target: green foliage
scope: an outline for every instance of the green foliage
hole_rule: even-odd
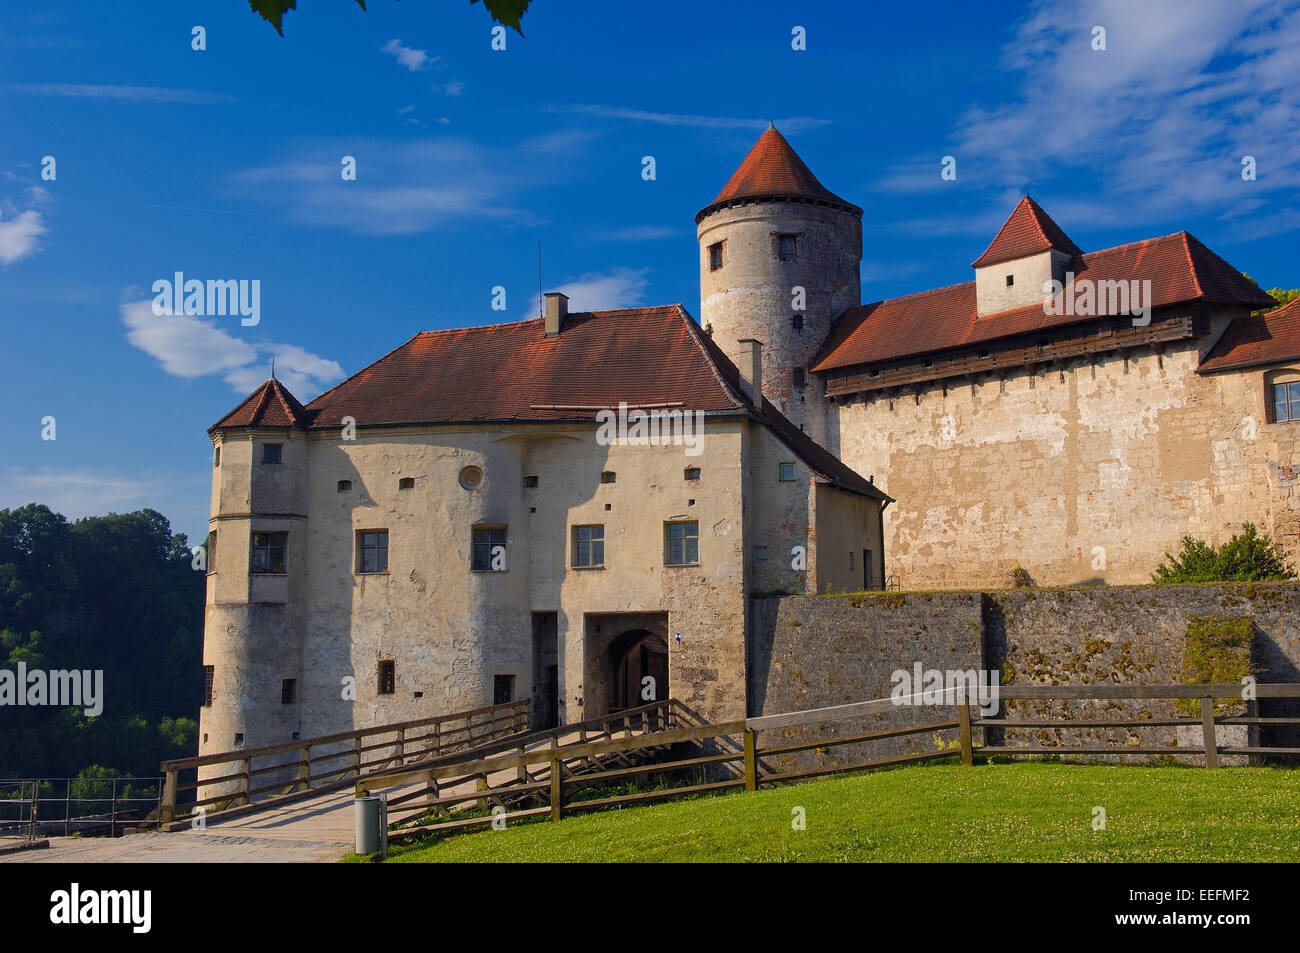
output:
[[[470,0],[471,5],[482,2],[494,21],[510,27],[522,36],[521,19],[532,0]],[[268,22],[283,36],[282,22],[285,13],[291,10],[296,10],[296,0],[249,0],[250,9]],[[355,0],[362,10],[366,10],[365,0]]]
[[[186,536],[172,533],[167,518],[152,510],[79,519],[72,524],[43,505],[31,504],[20,508],[0,510],[0,668],[15,670],[20,661],[30,669],[103,670],[103,714],[91,718],[80,708],[0,707],[0,777],[75,777],[90,765],[129,776],[156,776],[160,760],[193,754],[197,746],[197,714],[203,691],[201,659],[205,574],[193,570]]]
[[[1166,554],[1165,561],[1153,575],[1153,582],[1160,584],[1203,583],[1230,581],[1279,581],[1292,578],[1295,573],[1280,545],[1259,532],[1253,523],[1245,523],[1241,532],[1217,549],[1205,541],[1185,535],[1182,540],[1182,550],[1176,555]]]
[[[1300,297],[1300,289],[1283,289],[1278,286],[1267,291],[1280,305],[1285,305],[1295,300]],[[1249,274],[1242,272],[1243,276],[1249,280],[1254,281]]]
[[[1251,673],[1250,654],[1254,633],[1254,617],[1206,617],[1190,617],[1188,624],[1181,676],[1183,684],[1238,684]],[[1175,706],[1185,714],[1200,717],[1200,699],[1178,699]],[[1238,703],[1232,700],[1216,702],[1216,714],[1225,714]]]

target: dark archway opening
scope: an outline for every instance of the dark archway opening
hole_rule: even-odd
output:
[[[641,629],[621,633],[609,646],[609,659],[613,672],[612,684],[613,688],[611,711],[618,711],[669,699],[668,666],[668,645],[662,637]]]

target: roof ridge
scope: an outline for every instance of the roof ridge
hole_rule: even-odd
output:
[[[675,306],[689,333],[693,342],[704,358],[711,372],[724,391],[735,403],[737,407],[745,407],[746,403],[743,394],[735,392],[719,371],[713,358],[703,340],[703,331],[681,302]],[[721,353],[721,349],[715,342],[714,346]]]
[[[364,366],[354,373],[346,377],[337,384],[318,395],[308,404],[304,406],[304,410],[310,411],[311,406],[345,385],[349,381],[375,366],[408,345],[426,332],[421,331],[370,363]]]

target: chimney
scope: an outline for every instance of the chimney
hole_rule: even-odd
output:
[[[762,410],[762,343],[752,338],[738,340],[738,350],[736,363],[742,379],[742,391],[751,399],[758,410]]]
[[[545,293],[544,321],[545,335],[549,337],[557,336],[567,315],[568,298],[565,294],[558,292]]]

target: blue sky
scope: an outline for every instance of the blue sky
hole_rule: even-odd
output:
[[[1033,195],[1085,251],[1186,229],[1266,286],[1300,287],[1300,1],[1058,0],[1050,4],[746,4],[743,17],[722,4],[536,1],[504,52],[491,50],[491,19],[467,2],[307,3],[286,17],[284,39],[239,2],[0,3],[0,507],[43,501],[71,517],[152,505],[194,540],[205,535],[211,474],[207,428],[264,378],[274,355],[278,374],[304,402],[423,329],[496,323],[535,315],[539,239],[546,287],[568,289],[575,309],[682,302],[699,315],[693,214],[712,200],[771,118],[827,188],[864,208],[863,298],[868,301],[971,279],[970,267],[1024,191]],[[260,280],[260,324],[245,328],[236,317],[153,316],[151,284],[179,270],[189,277]],[[357,181],[340,178],[342,156],[357,157]],[[957,180],[940,180],[942,156],[957,158]],[[491,310],[492,287],[506,287],[507,311]],[[41,440],[44,416],[57,418],[57,440]],[[42,157],[55,157],[56,180],[41,180]],[[807,50],[791,49],[793,27],[805,27]],[[191,49],[194,25],[206,29],[206,50]],[[1256,159],[1256,180],[1241,179],[1244,155]],[[1106,28],[1106,50],[1092,50],[1093,27]],[[641,179],[645,155],[656,158],[656,179]]]

